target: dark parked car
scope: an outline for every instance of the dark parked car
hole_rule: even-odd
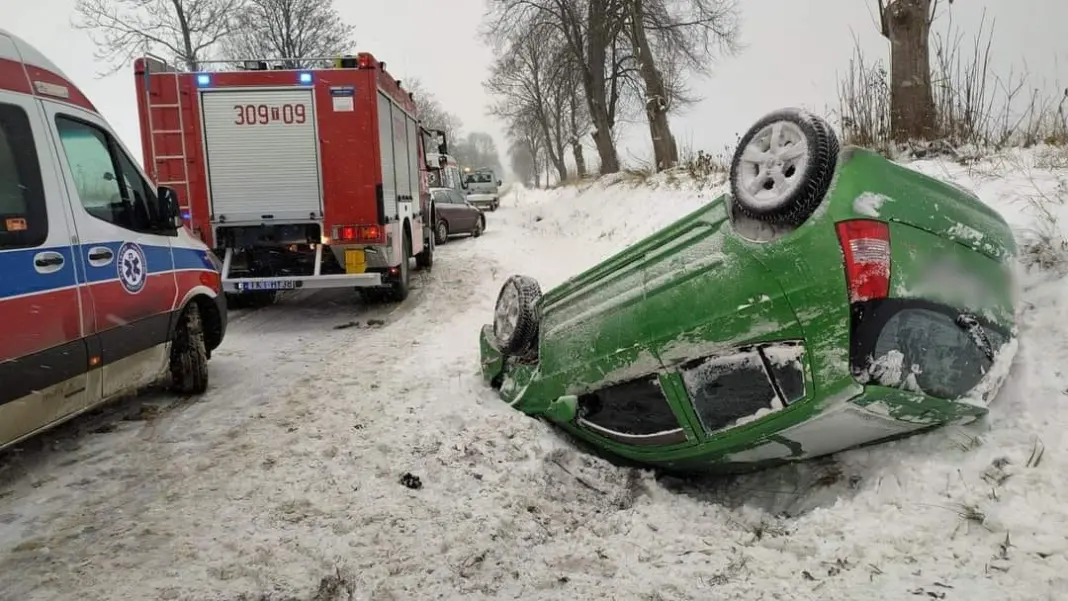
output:
[[[450,188],[431,188],[431,193],[435,216],[435,244],[444,244],[450,236],[460,234],[469,234],[473,237],[478,237],[485,231],[486,221],[484,213],[466,201],[462,193]]]

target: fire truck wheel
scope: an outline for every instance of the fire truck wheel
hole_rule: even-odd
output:
[[[399,266],[399,272],[396,278],[391,284],[391,295],[393,301],[400,302],[405,301],[409,294],[410,288],[409,275],[411,252],[411,241],[409,235],[405,232],[402,248],[402,259]]]
[[[445,244],[448,239],[449,230],[447,222],[443,220],[439,220],[435,227],[435,237],[437,245]]]
[[[416,255],[416,264],[418,268],[429,270],[433,267],[435,240],[435,235],[429,235],[425,241],[424,239],[424,250]]]
[[[197,301],[192,301],[183,313],[175,332],[171,347],[169,366],[171,375],[171,386],[174,391],[183,394],[200,394],[206,391],[209,382],[208,361],[208,354],[204,337],[203,324]]]

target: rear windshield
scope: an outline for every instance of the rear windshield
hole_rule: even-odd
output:
[[[987,322],[966,314],[960,314],[937,305],[911,306],[883,306],[890,311],[874,311],[868,321],[869,326],[858,329],[860,345],[855,345],[854,374],[863,382],[911,390],[944,399],[954,399],[964,396],[977,386],[993,364],[993,358],[1007,340],[1007,333]]]
[[[493,183],[493,175],[490,173],[473,173],[465,175],[465,183],[472,184],[472,183],[485,184]]]

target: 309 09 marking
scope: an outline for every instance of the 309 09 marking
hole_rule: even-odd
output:
[[[278,105],[256,104],[245,104],[243,105],[234,105],[233,109],[235,114],[234,125],[265,125],[273,123],[292,124],[304,124],[307,120],[307,112],[304,104],[286,104]]]

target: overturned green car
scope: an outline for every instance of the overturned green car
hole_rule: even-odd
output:
[[[750,469],[819,456],[951,423],[964,423],[982,417],[1007,374],[1015,349],[1015,298],[1011,262],[1017,247],[1004,219],[965,189],[927,177],[862,148],[842,148],[828,123],[803,111],[788,109],[767,115],[741,138],[730,171],[731,192],[543,294],[535,280],[514,275],[502,285],[492,322],[480,331],[482,374],[503,400],[524,413],[549,420],[611,457],[678,472]]]

